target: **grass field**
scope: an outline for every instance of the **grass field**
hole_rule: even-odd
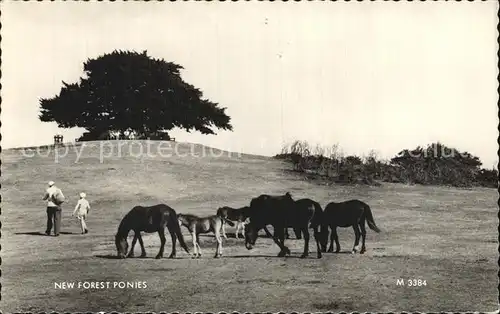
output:
[[[385,184],[380,187],[321,186],[302,181],[284,171],[289,165],[269,158],[216,151],[223,156],[215,157],[208,148],[197,145],[179,144],[175,157],[146,156],[136,157],[140,145],[150,145],[154,152],[159,144],[115,142],[114,153],[100,162],[100,142],[89,142],[84,146],[70,147],[67,156],[62,156],[66,148],[59,148],[55,162],[56,152],[44,150],[32,157],[23,156],[19,150],[2,150],[2,291],[1,310],[6,313],[18,311],[166,311],[170,312],[267,311],[304,312],[349,311],[495,311],[498,307],[498,248],[497,191],[493,189],[462,189]],[[177,259],[153,259],[160,247],[157,234],[143,236],[148,257],[122,260],[109,258],[115,254],[114,235],[121,219],[134,205],[166,203],[179,212],[208,215],[225,205],[237,207],[249,204],[251,198],[263,193],[281,194],[289,190],[295,198],[310,197],[324,206],[329,202],[358,198],[370,204],[377,224],[383,231],[379,235],[368,229],[365,255],[350,255],[354,239],[353,229],[339,229],[342,252],[338,254],[326,253],[322,259],[316,259],[314,242],[309,246],[312,253],[308,259],[299,259],[304,241],[292,239],[287,241],[293,256],[277,258],[278,249],[271,239],[259,238],[254,249],[248,252],[243,241],[232,238],[223,241],[224,258],[214,259],[215,239],[210,235],[200,237],[204,257],[192,260],[183,250],[178,250]],[[36,235],[44,232],[46,223],[45,204],[41,199],[48,180],[54,180],[68,198],[63,207],[62,236],[54,237]],[[146,282],[147,287],[142,289],[55,289],[54,282],[109,281]],[[80,236],[78,223],[71,213],[81,191],[85,191],[92,206],[88,222],[90,234]],[[397,279],[425,279],[426,287],[397,286]],[[168,235],[165,256],[170,254],[171,242]],[[191,249],[191,239],[183,228],[186,241]],[[105,144],[104,155],[110,155],[111,147]],[[123,152],[118,155],[118,144]]]

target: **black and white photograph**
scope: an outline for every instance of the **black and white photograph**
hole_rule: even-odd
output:
[[[499,186],[498,1],[42,1],[6,1],[1,2],[1,287],[0,310],[4,313],[151,312],[192,313],[451,312],[499,313]]]

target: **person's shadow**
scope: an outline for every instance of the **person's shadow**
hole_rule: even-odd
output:
[[[43,232],[18,232],[13,234],[18,235],[26,235],[43,236],[48,236]],[[75,234],[77,233],[69,232],[60,232],[60,234]],[[50,235],[53,235],[52,231]]]

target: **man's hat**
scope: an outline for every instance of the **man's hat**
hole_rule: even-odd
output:
[[[48,183],[49,187],[53,186],[55,184],[54,181],[49,181]]]

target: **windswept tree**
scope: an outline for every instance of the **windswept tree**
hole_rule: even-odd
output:
[[[129,130],[144,136],[167,131],[177,127],[189,132],[193,130],[206,134],[216,134],[214,129],[232,130],[229,116],[225,114],[226,108],[222,108],[216,103],[204,98],[201,91],[183,80],[180,75],[181,65],[148,56],[146,52],[115,51],[84,62],[84,76],[76,83],[70,84],[64,83],[58,96],[40,99],[41,112],[39,116],[40,120],[46,122],[55,122],[62,128],[83,127],[93,134],[105,132],[118,132],[123,134]]]

